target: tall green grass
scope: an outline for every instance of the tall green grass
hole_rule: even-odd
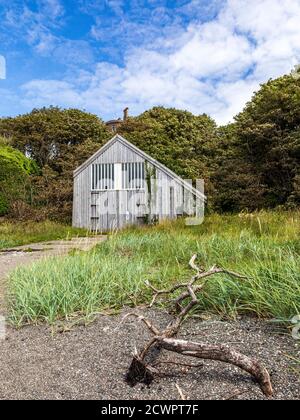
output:
[[[29,268],[16,270],[10,278],[10,304],[12,321],[18,325],[30,322],[46,321],[50,323],[76,315],[87,316],[107,308],[119,308],[123,305],[134,305],[148,301],[150,297],[150,292],[143,283],[148,280],[158,287],[164,288],[179,281],[189,278],[192,274],[188,266],[188,262],[193,253],[198,253],[200,264],[209,267],[216,264],[246,275],[248,280],[233,279],[225,275],[218,275],[211,279],[202,295],[198,309],[229,316],[245,313],[250,313],[262,317],[272,317],[287,319],[300,312],[300,213],[271,213],[263,212],[252,215],[226,216],[214,215],[207,217],[203,225],[196,227],[186,227],[183,221],[172,223],[165,223],[156,227],[134,228],[118,233],[89,253],[72,255],[63,259],[52,259],[38,263]]]
[[[0,249],[5,249],[34,243],[71,238],[72,236],[85,235],[88,233],[82,229],[73,228],[69,226],[49,221],[36,223],[32,222],[0,222]]]

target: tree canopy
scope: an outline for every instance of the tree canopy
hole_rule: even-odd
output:
[[[155,107],[136,117],[131,117],[119,127],[119,132],[130,141],[181,176],[188,179],[204,178],[210,207],[218,211],[230,211],[251,210],[281,206],[296,206],[300,204],[300,73],[295,72],[263,84],[234,122],[223,127],[218,127],[212,118],[205,114],[195,115],[189,112],[171,108]],[[51,107],[34,110],[30,113],[12,118],[0,118],[0,135],[9,140],[9,146],[2,140],[0,144],[0,207],[4,213],[9,207],[9,196],[19,196],[11,184],[21,185],[26,177],[30,179],[31,196],[30,203],[32,207],[43,209],[47,217],[66,220],[71,218],[72,203],[73,171],[113,136],[101,119],[94,115],[75,109],[63,109]],[[32,171],[32,165],[38,165],[38,170]]]
[[[0,119],[0,131],[2,135],[11,138],[11,145],[29,156],[36,161],[41,168],[48,165],[55,170],[60,171],[61,159],[65,159],[66,154],[76,149],[76,147],[88,141],[94,142],[100,146],[109,137],[108,132],[104,124],[97,116],[75,109],[61,109],[57,107],[49,107],[51,108],[34,109],[31,113],[18,116],[14,118],[4,118]]]
[[[240,210],[244,208],[252,210],[259,208],[270,208],[278,206],[295,205],[299,204],[300,154],[300,75],[291,74],[270,81],[263,85],[244,109],[236,118],[236,123],[220,129],[220,136],[223,147],[220,154],[222,162],[218,161],[218,168],[215,174],[215,180],[220,196],[216,198],[218,208],[222,210]]]
[[[71,216],[73,180],[73,170],[82,163],[93,153],[98,150],[111,136],[104,123],[97,116],[75,109],[62,109],[55,107],[35,109],[30,113],[12,118],[0,118],[0,134],[10,139],[11,145],[37,162],[41,172],[30,179],[34,191],[33,198],[34,207],[44,208],[47,216],[51,218],[69,220]]]
[[[120,133],[127,139],[182,177],[190,180],[201,179],[205,179],[207,190],[211,190],[210,178],[214,163],[215,153],[218,141],[217,132],[217,126],[213,119],[204,114],[203,115],[195,116],[189,112],[175,109],[168,109],[161,107],[156,107],[135,118],[129,118],[127,122],[121,126]]]

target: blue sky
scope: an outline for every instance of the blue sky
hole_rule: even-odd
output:
[[[123,107],[128,106],[132,115],[136,115],[155,105],[172,106],[189,110],[196,114],[207,113],[216,119],[219,124],[227,123],[240,111],[258,88],[260,83],[288,72],[300,62],[300,0],[166,0],[42,0],[38,1],[0,0],[0,116],[15,115],[30,111],[35,107],[54,105],[65,107],[76,107],[95,113],[105,119],[121,116]]]

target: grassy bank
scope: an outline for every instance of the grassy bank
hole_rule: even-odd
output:
[[[69,226],[59,224],[54,222],[47,221],[38,223],[28,222],[21,223],[19,222],[14,223],[12,222],[0,222],[0,249],[5,249],[34,243],[70,238],[79,235],[85,235],[87,231],[80,229],[75,229]]]
[[[192,253],[198,253],[201,264],[207,267],[217,264],[226,268],[246,275],[249,279],[245,281],[233,280],[225,274],[212,278],[202,297],[199,310],[234,316],[240,313],[250,313],[265,317],[288,318],[300,312],[300,213],[264,213],[235,216],[224,216],[214,215],[207,217],[203,225],[196,227],[186,227],[183,222],[169,223],[153,228],[132,229],[119,233],[90,253],[70,256],[58,261],[54,259],[38,263],[30,268],[17,270],[10,278],[11,316],[14,323],[19,324],[44,320],[50,322],[76,314],[88,315],[107,308],[120,307],[125,304],[133,305],[147,301],[150,296],[143,282],[148,280],[157,286],[164,288],[171,284],[190,277],[191,273],[187,265]]]

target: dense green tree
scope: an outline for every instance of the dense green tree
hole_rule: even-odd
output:
[[[12,204],[18,200],[22,200],[25,201],[29,199],[30,185],[29,176],[37,172],[37,165],[32,160],[27,158],[19,151],[7,145],[4,141],[0,141],[0,216],[2,216],[8,212]]]
[[[130,141],[159,161],[171,169],[177,174],[187,179],[205,179],[207,191],[211,191],[210,175],[214,165],[214,161],[217,142],[217,127],[214,121],[206,115],[195,116],[189,112],[175,109],[168,109],[161,107],[156,107],[135,118],[130,118],[125,124],[121,126],[120,133]]]
[[[234,124],[219,129],[219,148],[217,162],[217,168],[212,178],[216,189],[214,200],[217,209],[225,211],[235,211],[244,209],[253,210],[261,208],[271,208],[280,205],[292,205],[299,204],[300,154],[300,74],[293,73],[268,82],[262,86],[245,108],[237,117]]]
[[[299,175],[300,161],[300,75],[290,74],[264,84],[245,109],[236,119],[236,128],[242,154],[245,162],[250,165],[250,172],[265,186],[263,207],[273,207],[279,205],[285,205],[294,196],[294,190]]]
[[[71,221],[73,196],[73,171],[81,164],[97,151],[102,145],[97,142],[90,140],[86,140],[86,141],[69,149],[67,153],[57,161],[57,166],[61,168],[60,172],[53,170],[51,166],[45,165],[42,169],[40,175],[33,177],[32,183],[36,192],[34,196],[34,206],[46,210],[45,216],[50,217],[56,220],[67,221]],[[109,136],[111,137],[111,132]]]
[[[293,73],[268,82],[262,86],[232,124],[218,128],[213,120],[205,114],[196,116],[186,111],[156,107],[136,117],[130,118],[119,128],[120,134],[181,176],[190,179],[204,178],[210,206],[219,211],[235,211],[274,207],[279,205],[288,206],[299,206],[300,202],[300,73]],[[24,165],[22,174],[29,176],[25,155],[36,161],[40,172],[30,176],[32,196],[31,201],[35,207],[42,209],[48,217],[70,219],[72,206],[73,170],[100,148],[113,135],[97,116],[74,109],[62,109],[51,107],[32,111],[31,113],[13,118],[0,118],[0,134],[10,141],[10,144],[21,152],[19,156],[23,156],[22,164],[11,158],[9,165]],[[0,207],[4,213],[9,208],[9,201],[4,192],[4,181],[0,193]],[[13,150],[2,141],[2,149],[6,155]]]
[[[62,161],[68,153],[87,141],[91,141],[101,146],[109,137],[109,133],[104,124],[97,116],[75,109],[62,109],[55,107],[35,109],[30,113],[12,118],[4,118],[0,119],[0,135],[11,138],[11,142],[12,146],[18,149],[36,161],[41,168],[48,164],[54,171],[62,172]]]
[[[219,128],[218,133],[219,141],[215,161],[215,169],[211,175],[211,181],[214,186],[214,190],[212,199],[214,209],[223,212],[233,212],[245,209],[250,210],[257,208],[262,207],[264,198],[265,188],[261,181],[260,177],[253,173],[252,165],[246,160],[240,145],[240,141],[237,132],[237,128],[236,124],[231,124]]]
[[[82,163],[93,153],[101,147],[111,136],[105,125],[97,116],[75,109],[61,109],[54,107],[35,109],[31,113],[12,118],[6,118],[0,119],[0,134],[10,139],[12,145],[36,161],[40,169],[40,174],[32,177],[33,197],[33,202],[35,206],[45,210],[45,216],[57,219],[68,220],[71,216],[73,181],[73,170]]]

